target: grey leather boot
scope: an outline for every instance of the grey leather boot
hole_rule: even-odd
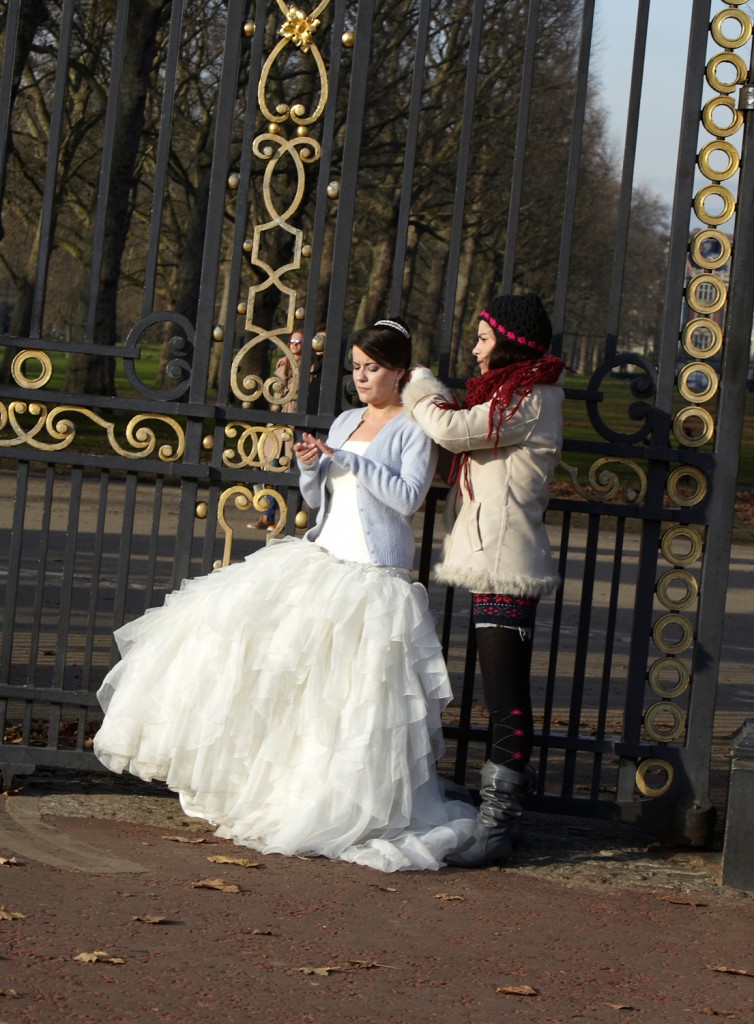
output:
[[[446,863],[450,865],[471,868],[506,864],[521,837],[521,821],[524,797],[533,787],[534,773],[531,768],[522,773],[487,760],[481,771],[480,795],[482,800],[473,833],[463,845],[446,856]]]

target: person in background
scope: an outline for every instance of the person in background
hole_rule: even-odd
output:
[[[495,296],[480,313],[474,354],[481,374],[468,380],[464,408],[458,408],[450,392],[425,368],[415,368],[402,396],[407,413],[437,443],[454,454],[450,492],[445,504],[452,525],[435,576],[440,582],[470,590],[484,697],[491,719],[491,750],[481,774],[481,801],[475,832],[466,844],[446,857],[450,864],[467,867],[506,863],[520,837],[524,798],[536,777],[529,765],[534,740],[530,680],[534,626],[538,602],[559,584],[543,519],[549,499],[549,485],[561,457],[564,362],[548,353],[552,336],[551,323],[540,297],[534,294]]]

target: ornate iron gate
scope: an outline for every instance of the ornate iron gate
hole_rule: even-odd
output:
[[[294,428],[325,431],[343,400],[344,335],[377,313],[402,311],[414,323],[418,354],[457,386],[465,375],[462,337],[482,299],[493,289],[536,288],[552,308],[557,347],[582,375],[568,382],[565,463],[548,512],[564,586],[542,609],[538,631],[539,808],[629,819],[678,842],[707,843],[714,821],[708,774],[734,496],[752,324],[752,109],[751,19],[738,2],[689,4],[687,63],[672,217],[667,237],[644,211],[633,178],[651,2],[637,0],[623,164],[611,168],[598,150],[605,128],[589,87],[596,0],[461,5],[433,0],[322,0],[307,12],[279,0],[111,0],[110,4],[11,0],[4,15],[0,105],[0,347],[0,499],[4,562],[0,696],[0,770],[6,780],[41,765],[93,767],[89,740],[99,718],[94,693],[113,658],[112,630],[157,602],[182,579],[244,555],[266,539],[246,529],[253,514],[276,508],[276,534],[305,526],[288,449]],[[429,585],[460,699],[446,720],[457,779],[471,779],[487,738],[474,690],[474,648],[464,598]],[[420,573],[426,581],[444,492],[437,487],[425,510]],[[325,345],[306,345],[299,364],[287,341],[295,326],[310,340],[325,322]],[[652,248],[649,278],[634,257],[637,241]],[[637,293],[655,310],[644,320],[634,315]],[[690,205],[701,227],[689,229]]]

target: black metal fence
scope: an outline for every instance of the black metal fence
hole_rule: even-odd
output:
[[[454,5],[434,0],[321,0],[310,12],[261,0],[114,0],[106,4],[10,0],[3,18],[0,82],[0,528],[3,538],[0,770],[5,778],[43,765],[94,766],[88,746],[99,717],[95,692],[114,655],[112,629],[160,601],[180,580],[246,554],[266,538],[247,527],[262,512],[275,508],[277,534],[305,526],[288,447],[294,429],[326,430],[342,400],[345,339],[352,328],[388,312],[405,314],[415,327],[416,355],[458,386],[468,371],[466,337],[481,303],[494,290],[537,289],[552,309],[556,346],[582,375],[568,379],[565,454],[547,518],[564,585],[541,609],[537,637],[538,808],[634,820],[675,841],[708,842],[714,822],[709,767],[733,509],[754,306],[752,289],[751,16],[738,4],[693,0],[676,32],[686,51],[672,210],[635,178],[653,4],[639,0],[625,28],[633,49],[621,159],[616,159],[592,61],[603,5],[592,0]],[[474,688],[474,646],[464,597],[429,583],[430,556],[441,535],[441,487],[433,489],[424,514],[420,574],[427,581],[458,693],[445,724],[457,779],[470,779],[483,756],[487,730]],[[306,345],[299,365],[287,342],[295,326],[311,341],[323,324],[325,341]]]

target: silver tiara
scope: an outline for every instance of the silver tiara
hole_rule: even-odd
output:
[[[402,325],[392,320],[384,319],[375,322],[374,326],[388,326],[400,332],[408,339],[410,339],[409,331]]]

